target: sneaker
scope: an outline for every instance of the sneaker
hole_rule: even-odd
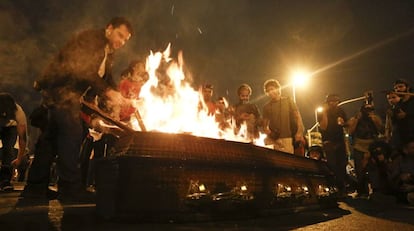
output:
[[[0,183],[0,191],[3,192],[10,192],[14,190],[13,185],[9,182],[11,181],[4,181]]]

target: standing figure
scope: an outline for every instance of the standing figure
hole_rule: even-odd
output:
[[[221,96],[217,99],[215,107],[216,109],[215,115],[215,119],[221,131],[225,131],[230,128],[231,128],[231,118],[232,120],[231,113],[231,107],[229,107],[229,104],[226,98],[222,96]]]
[[[27,132],[26,116],[21,106],[15,102],[14,98],[10,94],[2,92],[0,95],[0,139],[2,143],[2,151],[0,171],[0,191],[12,191],[13,187],[10,181],[13,173],[13,168],[18,167],[24,159],[26,150]],[[13,151],[17,139],[18,139],[19,147],[17,156],[15,159]]]
[[[245,123],[247,127],[247,139],[251,141],[255,139],[259,138],[259,125],[261,120],[259,111],[257,105],[249,102],[252,91],[251,87],[247,84],[241,84],[237,90],[237,92],[239,99],[239,103],[234,106],[234,116],[236,124],[235,131],[236,134],[239,133],[242,124]]]
[[[42,76],[35,84],[35,88],[41,92],[45,102],[48,102],[48,131],[54,139],[49,141],[56,149],[57,158],[58,186],[59,196],[61,200],[83,199],[80,192],[84,192],[81,182],[81,175],[79,167],[79,154],[81,143],[87,132],[82,126],[80,115],[80,99],[83,94],[86,100],[93,102],[97,95],[105,95],[111,98],[117,98],[119,93],[114,90],[116,87],[112,78],[112,65],[114,52],[125,45],[132,35],[132,27],[129,21],[122,17],[115,17],[109,21],[105,28],[87,30],[75,35],[59,52],[46,69]]]
[[[371,157],[369,149],[370,145],[374,143],[379,134],[383,132],[383,126],[381,118],[375,113],[373,104],[364,104],[361,108],[357,115],[351,118],[348,122],[349,135],[352,135],[353,141],[353,154],[357,179],[357,188],[358,196],[368,196],[369,192],[368,186],[367,165]]]
[[[329,94],[326,98],[326,100],[323,106],[323,110],[318,119],[319,120],[320,128],[322,134],[323,146],[324,147],[328,166],[335,175],[336,179],[336,184],[341,194],[345,195],[346,166],[348,161],[347,157],[345,144],[344,137],[344,130],[345,122],[347,119],[346,115],[343,109],[338,106],[340,100],[338,95],[334,94]]]
[[[403,144],[409,142],[410,138],[414,136],[414,93],[411,92],[411,88],[407,80],[400,79],[394,82],[394,91],[400,96],[401,100],[400,104],[395,116],[395,124],[397,127],[397,131],[400,139],[400,143]]]
[[[389,104],[389,107],[387,108],[385,120],[385,130],[384,134],[385,138],[385,141],[393,147],[393,149],[398,149],[396,148],[400,146],[400,141],[399,137],[398,126],[395,124],[397,115],[400,111],[401,98],[399,97],[397,93],[392,90],[386,93],[386,97]]]
[[[211,116],[215,115],[216,109],[216,104],[213,99],[213,85],[209,84],[203,84],[200,89],[201,93],[201,97],[199,105],[199,110],[206,110],[208,115]]]
[[[271,79],[264,82],[264,90],[270,99],[263,107],[263,123],[264,131],[267,135],[266,144],[274,145],[272,146],[276,150],[294,154],[293,138],[295,142],[304,142],[303,132],[304,128],[301,116],[295,103],[290,98],[281,96],[281,85],[277,80]]]

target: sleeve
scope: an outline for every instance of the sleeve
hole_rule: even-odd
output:
[[[293,102],[293,100],[289,97],[288,99],[289,105],[291,112],[295,111],[299,111],[298,110],[297,106],[295,102]]]

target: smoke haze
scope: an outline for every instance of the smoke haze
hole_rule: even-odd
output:
[[[29,114],[41,97],[32,88],[32,83],[40,74],[52,57],[73,33],[90,28],[103,28],[113,16],[124,16],[132,22],[135,34],[124,48],[117,52],[114,65],[114,77],[118,77],[122,69],[126,68],[130,61],[145,58],[152,51],[164,50],[171,42],[173,58],[182,49],[187,70],[193,78],[195,87],[202,83],[208,82],[215,85],[215,98],[222,96],[229,98],[231,103],[236,103],[236,88],[243,83],[249,83],[253,89],[253,97],[260,106],[264,101],[262,85],[266,79],[274,78],[287,85],[291,67],[304,66],[310,70],[316,70],[380,41],[412,29],[414,20],[414,4],[409,2],[379,1],[375,7],[369,2],[332,0],[303,1],[203,0],[144,0],[140,1],[80,0],[65,1],[47,0],[34,1],[26,0],[3,0],[0,9],[0,19],[2,23],[0,30],[0,91],[9,91]],[[394,78],[411,78],[414,45],[411,34],[395,42],[325,71],[315,76],[308,89],[297,89],[297,102],[308,128],[314,122],[313,111],[324,99],[325,94],[335,92],[343,98],[359,97],[367,89],[374,90],[378,105],[386,101],[378,91],[390,88]],[[291,95],[289,87],[282,94]],[[351,113],[355,112],[354,108],[348,108]]]

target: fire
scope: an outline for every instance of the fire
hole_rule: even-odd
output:
[[[140,94],[140,98],[134,102],[136,107],[139,111],[147,131],[156,131],[168,133],[182,133],[191,134],[197,136],[230,140],[242,142],[251,142],[245,138],[246,126],[243,126],[240,130],[239,134],[234,134],[233,124],[231,120],[227,122],[231,125],[227,128],[220,128],[219,124],[216,120],[215,115],[210,115],[204,104],[200,110],[200,101],[202,97],[200,92],[191,87],[190,83],[186,81],[183,69],[184,63],[182,53],[180,52],[177,60],[170,58],[170,50],[171,48],[170,43],[164,52],[151,52],[146,61],[146,69],[149,75],[149,79],[142,88]],[[134,130],[141,130],[136,118],[132,118],[131,123]],[[259,140],[253,142],[259,145],[263,142]]]

